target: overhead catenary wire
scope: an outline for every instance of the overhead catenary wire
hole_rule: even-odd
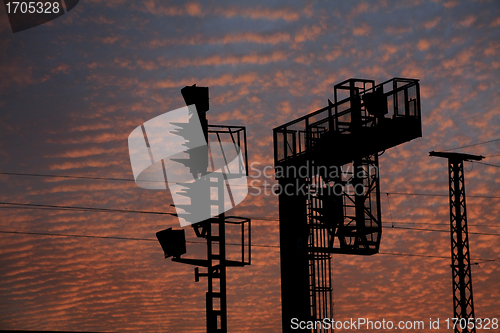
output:
[[[104,236],[94,235],[72,234],[60,233],[38,232],[14,231],[0,230],[0,233],[9,234],[33,235],[42,236],[66,237],[81,238],[109,239],[120,240],[145,241],[157,242],[159,240],[152,238],[129,237],[119,236]],[[266,245],[252,244],[252,246],[261,247],[278,247],[280,246]],[[198,244],[206,244],[206,242],[196,241],[186,241],[187,243]],[[241,246],[241,244],[231,243],[226,243],[226,245],[237,245]]]
[[[392,227],[388,229],[395,229],[414,230],[419,231],[438,232],[443,232],[448,233],[451,231],[447,230],[432,229],[418,228],[412,228],[404,227],[392,226]],[[496,236],[500,236],[500,234],[493,233],[477,232],[469,232],[471,231],[467,232],[470,234],[485,235]]]
[[[41,174],[23,173],[4,172],[0,172],[0,175],[28,176],[39,177],[57,178],[74,179],[102,180],[121,181],[134,182],[134,179],[124,178],[103,177],[85,176],[56,175]],[[443,197],[449,197],[449,194],[424,193],[398,192],[380,192],[382,193],[392,195],[420,196]],[[478,195],[469,195],[466,197],[475,198],[500,199],[500,196]],[[266,188],[271,187],[271,185],[249,185],[249,187],[253,187]],[[500,167],[500,166],[492,165],[493,166]],[[479,163],[478,161],[474,163]]]
[[[111,212],[130,213],[149,214],[166,215],[177,216],[177,214],[172,212],[145,211],[139,210],[129,210],[123,209],[103,208],[92,207],[72,206],[57,205],[39,204],[24,203],[8,202],[0,202],[0,205],[10,205],[9,209],[10,208],[16,208],[13,206],[17,206],[34,208],[34,207],[54,209],[67,210],[90,211]]]
[[[109,239],[121,240],[140,241],[144,241],[155,242],[158,240],[151,238],[123,237],[115,236],[105,236],[91,235],[71,234],[55,233],[41,232],[34,232],[14,231],[0,230],[0,233],[9,234],[32,235],[42,236],[63,237],[86,238]],[[400,253],[384,252],[380,252],[377,254],[386,255],[405,256],[430,258],[449,259],[449,257],[441,256],[437,256],[421,254]],[[252,244],[252,247],[273,248],[279,248],[279,245]],[[480,261],[500,261],[500,258],[494,259],[477,258],[471,260]],[[185,242],[189,243],[200,244],[205,244],[205,242],[187,241]],[[226,245],[230,245],[241,246],[241,244],[231,243],[226,243]]]
[[[441,151],[449,151],[456,150],[458,149],[471,147],[480,145],[494,142],[499,141],[500,141],[500,138],[495,139],[491,140],[490,140],[477,143],[466,145],[454,148],[447,149]]]
[[[381,192],[383,193],[387,193],[397,195],[417,196],[423,196],[442,197],[449,197],[449,194],[443,194],[423,193],[413,193],[395,192]],[[500,199],[500,196],[477,195],[476,195],[467,195],[467,198],[477,198],[496,199]]]
[[[1,205],[11,205],[0,207],[1,208],[45,209],[68,210],[90,211],[109,212],[132,213],[166,215],[177,216],[175,213],[171,212],[146,211],[89,207],[51,205],[5,202],[0,202]],[[85,235],[54,234],[50,233],[21,232],[16,231],[0,231],[0,233],[22,234],[33,235],[55,236],[114,239],[127,240],[156,241],[156,239],[150,239],[129,237],[107,236]],[[0,174],[9,175],[26,176],[77,179],[109,180],[118,181],[134,181],[133,179],[105,177],[77,176],[36,174],[18,173],[0,172]],[[402,195],[449,197],[445,194],[419,193],[389,192],[385,192],[389,197],[389,194]],[[443,230],[416,228],[399,227],[393,225],[393,229],[399,229],[423,231],[438,232],[450,232],[447,230]],[[438,256],[433,256],[410,254],[380,253],[390,255],[401,255],[429,257],[440,257]],[[268,220],[277,221],[277,218],[263,217],[250,217],[250,218],[259,220]],[[469,232],[472,234],[500,236],[500,234],[487,233]],[[476,195],[467,197],[492,198],[500,198],[496,196],[488,196]],[[252,244],[256,247],[280,247],[276,245],[264,245]],[[424,223],[393,221],[393,223],[424,224]],[[490,141],[471,145],[472,146],[495,141],[500,141],[500,139]],[[496,259],[475,259],[473,260],[496,261]],[[479,162],[475,162],[482,164],[496,167],[500,166]],[[190,243],[203,243],[201,242],[187,241]],[[230,245],[240,245],[238,244],[227,244]],[[465,147],[457,147],[456,149]]]
[[[477,161],[471,161],[472,163],[476,163],[484,165],[489,166],[500,168],[500,165],[496,165],[488,163],[481,162]]]
[[[144,211],[136,210],[115,209],[107,208],[86,207],[78,206],[65,206],[55,205],[33,204],[24,203],[4,202],[0,202],[0,205],[6,205],[4,206],[0,206],[0,209],[40,209],[68,211],[87,211],[106,212],[129,213],[152,214],[177,216],[177,214],[173,212]],[[423,222],[401,221],[391,221],[392,224],[406,224],[437,225],[448,226],[448,223],[427,223]],[[279,218],[275,217],[251,216],[247,216],[251,219],[265,221],[279,221]],[[486,224],[469,224],[469,226],[480,227],[500,227],[500,224],[496,225]],[[433,229],[422,229],[431,231]],[[403,228],[394,226],[394,228]],[[412,229],[411,227],[406,229]]]
[[[36,177],[58,178],[77,179],[99,180],[103,180],[124,181],[134,181],[134,179],[124,178],[103,177],[91,176],[82,176],[60,175],[41,174],[31,173],[27,173],[5,172],[0,172],[1,175],[27,176]]]

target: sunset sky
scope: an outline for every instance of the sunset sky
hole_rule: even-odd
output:
[[[246,125],[249,163],[259,167],[249,171],[251,177],[273,163],[272,129],[327,105],[335,84],[350,78],[374,79],[378,83],[396,77],[420,79],[423,137],[386,151],[380,158],[383,230],[380,253],[371,257],[332,255],[336,320],[365,317],[374,320],[418,320],[441,319],[441,329],[431,332],[447,332],[442,321],[453,316],[450,246],[447,160],[428,156],[428,152],[470,146],[451,151],[485,155],[484,164],[464,163],[475,310],[477,318],[500,318],[500,18],[500,1],[245,1],[160,1],[82,0],[72,11],[46,24],[13,34],[4,5],[0,5],[0,290],[0,329],[135,332],[205,332],[205,279],[195,283],[193,267],[165,260],[154,233],[169,227],[180,228],[177,218],[169,215],[51,209],[16,204],[71,206],[156,212],[175,212],[169,191],[144,190],[134,183],[126,138],[133,129],[157,115],[185,106],[180,89],[191,84],[210,87],[209,124]],[[277,196],[250,195],[229,214],[252,218],[252,266],[228,269],[228,332],[281,332],[281,309]],[[204,244],[188,243],[188,257],[204,258]],[[40,233],[135,238],[144,240],[51,236]],[[96,179],[41,177],[7,173],[106,178]],[[199,242],[190,228],[185,228],[188,242]],[[256,184],[276,181],[261,177]],[[254,195],[262,187],[249,189]]]

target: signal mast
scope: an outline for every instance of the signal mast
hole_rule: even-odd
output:
[[[185,205],[177,205],[176,209],[181,208],[185,213],[177,215],[188,221],[194,221],[200,214],[213,217],[192,225],[195,236],[206,239],[207,251],[206,259],[198,259],[181,257],[186,253],[185,229],[175,230],[171,228],[159,231],[156,235],[165,253],[165,258],[172,257],[172,261],[197,266],[194,271],[196,283],[202,276],[208,279],[208,290],[206,294],[206,322],[207,332],[227,332],[227,314],[226,273],[227,267],[242,267],[251,264],[251,219],[242,217],[227,216],[223,213],[228,207],[233,207],[239,202],[237,196],[231,185],[234,180],[242,179],[245,186],[248,173],[246,130],[243,126],[209,125],[205,114],[209,109],[209,88],[193,86],[184,87],[181,92],[187,105],[195,105],[207,145],[190,149],[188,141],[187,158],[180,158],[173,160],[189,168],[196,181],[184,184],[184,189],[179,194],[190,199],[190,203]],[[239,235],[241,249],[237,260],[228,258],[226,248],[226,230],[231,226]],[[189,139],[190,123],[178,123],[179,130],[175,133]],[[206,272],[200,272],[200,267],[205,268]],[[213,211],[222,213],[213,215]]]

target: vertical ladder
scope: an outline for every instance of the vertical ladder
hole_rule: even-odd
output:
[[[311,310],[310,314],[313,319],[317,319],[317,315],[316,292],[316,264],[314,258],[314,253],[309,252],[308,254],[309,258],[309,284],[310,310]],[[315,241],[314,237],[313,218],[313,202],[309,199],[307,202],[307,212],[309,228],[308,243],[308,247],[310,248],[314,247]]]
[[[311,315],[314,320],[322,320],[326,318],[333,318],[333,292],[331,276],[331,254],[316,250],[328,247],[328,231],[326,227],[324,210],[327,209],[318,193],[309,193],[307,203],[307,209],[309,229],[308,248],[309,246],[309,267],[310,289],[310,299]],[[324,185],[320,176],[315,175],[309,179],[311,185],[315,185],[319,189]],[[333,332],[333,329],[328,330],[318,327],[311,332]]]
[[[218,332],[227,332],[227,306],[226,283],[226,265],[225,242],[225,219],[224,212],[217,217],[210,219],[207,225],[207,236],[208,282],[208,291],[206,295],[207,333]],[[224,188],[225,184],[222,174],[217,177],[215,181],[212,181],[214,175],[212,174],[209,180],[211,188],[217,188],[217,198],[211,200],[211,205],[217,207],[220,211],[224,211]]]

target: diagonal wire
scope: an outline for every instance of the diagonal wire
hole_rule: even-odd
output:
[[[10,234],[33,235],[44,236],[67,237],[86,238],[109,239],[123,240],[144,241],[152,241],[156,242],[158,240],[151,238],[121,237],[117,236],[105,236],[89,235],[67,234],[40,232],[32,232],[12,231],[0,230],[0,233]],[[386,255],[403,256],[420,257],[431,258],[448,259],[451,257],[420,254],[400,253],[384,252],[380,252],[377,254]],[[279,245],[252,244],[252,247],[279,248]],[[471,260],[484,262],[491,261],[491,262],[500,261],[500,258],[494,259],[490,259],[479,258],[475,259],[471,259]],[[205,244],[205,242],[199,241],[185,241],[188,243]],[[241,246],[241,244],[232,243],[228,243],[225,245],[234,245]]]
[[[476,161],[471,161],[471,162],[480,164],[484,165],[489,166],[500,168],[500,165],[496,165],[482,162]]]
[[[177,214],[170,212],[147,211],[118,209],[106,208],[87,207],[71,206],[53,205],[39,204],[19,203],[13,202],[0,202],[0,205],[7,205],[16,206],[29,207],[33,208],[33,207],[54,209],[69,210],[93,211],[108,212],[136,213],[145,214],[170,215],[173,216],[177,216]],[[8,208],[14,208],[13,206]]]
[[[444,150],[442,151],[447,151],[456,150],[462,148],[466,148],[475,146],[489,143],[493,142],[500,141],[500,138],[496,139],[495,139],[487,141],[477,143],[463,146],[458,147]]]

